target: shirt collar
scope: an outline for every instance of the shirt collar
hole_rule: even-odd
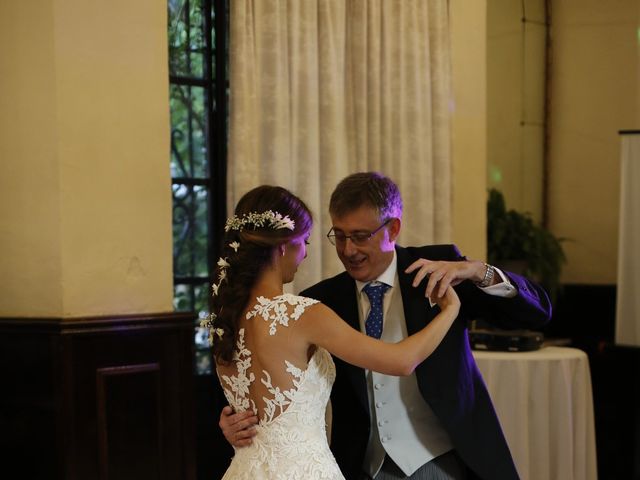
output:
[[[395,249],[394,248],[393,257],[391,262],[385,271],[377,278],[370,282],[362,282],[356,279],[356,284],[358,292],[362,293],[362,289],[368,284],[377,282],[386,284],[392,287],[394,287],[397,270],[397,258]]]

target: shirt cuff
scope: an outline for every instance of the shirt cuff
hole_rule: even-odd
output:
[[[501,270],[496,267],[494,267],[495,272],[500,276],[501,282],[487,287],[478,287],[483,291],[488,294],[494,296],[509,298],[515,297],[517,295],[517,291],[515,287],[511,284],[509,280],[506,276]]]

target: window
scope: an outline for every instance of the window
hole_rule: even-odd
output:
[[[173,203],[173,240],[174,308],[178,311],[195,311],[200,317],[208,315],[213,270],[226,214],[226,146],[228,87],[227,73],[228,59],[227,39],[228,9],[227,0],[168,0],[168,18],[171,133],[171,168]],[[203,374],[211,372],[209,351],[205,333],[195,325],[196,373]]]

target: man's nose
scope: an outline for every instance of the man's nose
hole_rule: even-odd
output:
[[[356,253],[357,253],[357,248],[355,244],[353,242],[350,237],[346,237],[344,242],[343,253],[348,256],[350,256]]]

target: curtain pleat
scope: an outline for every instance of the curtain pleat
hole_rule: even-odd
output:
[[[398,183],[403,195],[405,208],[400,244],[417,245],[450,241],[451,223],[450,86],[450,59],[447,0],[232,0],[231,5],[230,47],[230,109],[228,199],[232,208],[243,193],[259,184],[279,184],[301,196],[314,212],[315,226],[308,258],[301,268],[291,289],[297,291],[343,269],[333,248],[323,236],[331,226],[328,214],[328,202],[333,188],[345,176],[356,171],[375,170],[388,175]]]

